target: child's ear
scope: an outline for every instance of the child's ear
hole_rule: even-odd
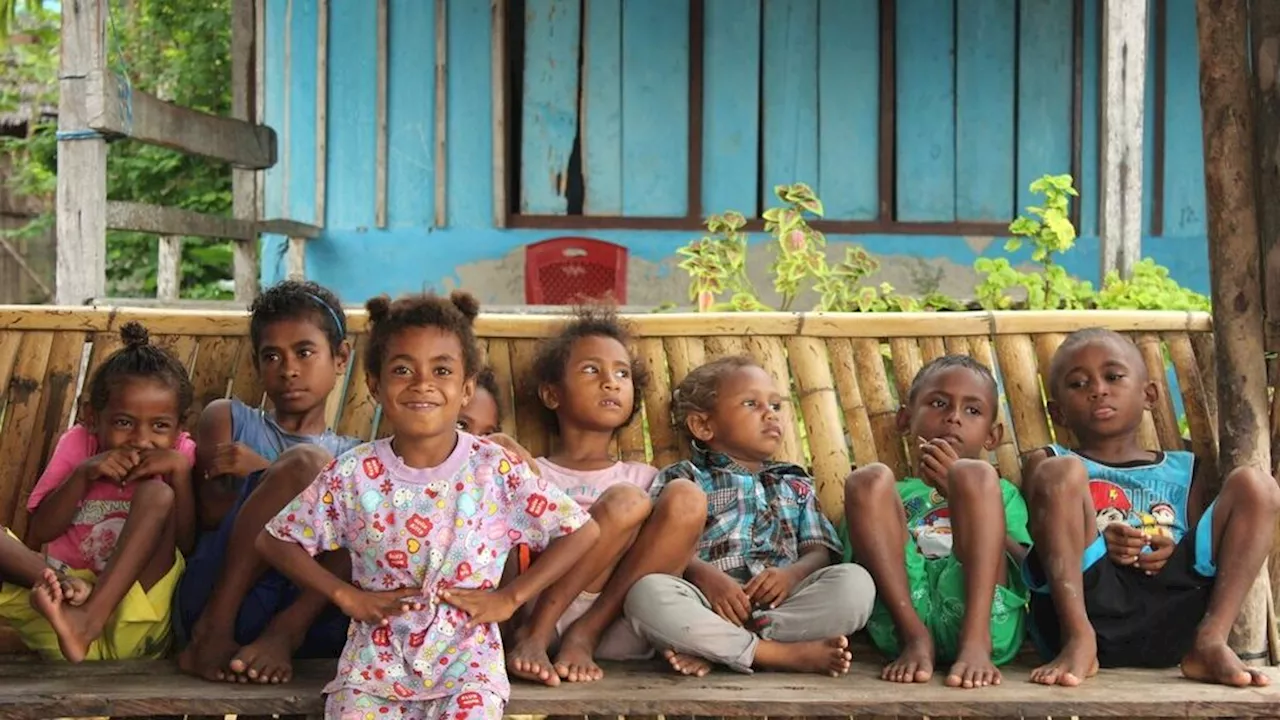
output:
[[[984,444],[984,449],[990,451],[1000,444],[1003,438],[1004,430],[1003,424],[999,422],[995,422],[992,426],[988,434],[987,440]]]
[[[910,433],[911,419],[911,414],[909,409],[905,404],[898,409],[896,416],[896,428],[901,435],[905,436]]]
[[[465,407],[471,402],[475,395],[477,383],[477,376],[473,375],[465,380],[462,388],[460,408]]]
[[[561,403],[560,393],[558,389],[554,384],[546,383],[540,383],[538,389],[538,397],[546,408],[553,411],[557,409]]]
[[[704,443],[713,440],[715,434],[708,414],[696,411],[690,413],[686,419],[686,426],[691,435],[697,440]]]
[[[336,368],[339,374],[345,374],[346,369],[350,359],[352,349],[349,340],[343,340],[337,348],[334,354]]]
[[[1066,427],[1065,419],[1060,405],[1055,400],[1049,400],[1047,403],[1047,409],[1049,417],[1054,424],[1062,427]]]
[[[1159,399],[1160,393],[1159,387],[1155,381],[1148,381],[1144,387],[1144,401],[1146,410],[1152,410]]]
[[[377,373],[366,373],[366,385],[371,396],[377,401],[379,393],[379,378]]]

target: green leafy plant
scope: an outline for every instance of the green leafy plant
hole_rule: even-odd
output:
[[[1170,277],[1169,270],[1148,257],[1135,264],[1131,277],[1127,280],[1122,280],[1116,271],[1109,272],[1104,279],[1103,286],[1094,299],[1097,309],[1112,309],[1210,311],[1211,303],[1209,297],[1183,287]]]

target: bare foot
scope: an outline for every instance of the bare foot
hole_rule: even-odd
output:
[[[80,663],[85,659],[89,646],[101,633],[101,627],[94,627],[88,615],[79,608],[69,606],[63,603],[62,589],[55,573],[51,570],[45,570],[40,582],[31,589],[30,602],[33,608],[47,619],[57,636],[59,647],[65,659],[72,663]]]
[[[554,687],[560,685],[560,677],[556,672],[547,652],[547,643],[538,638],[534,638],[518,631],[515,635],[515,642],[512,648],[506,652],[506,662],[509,673],[524,679]]]
[[[1096,638],[1090,631],[1088,634],[1073,638],[1066,643],[1056,658],[1049,663],[1036,668],[1031,672],[1030,681],[1040,684],[1072,687],[1080,685],[1084,680],[1096,674],[1098,668]]]
[[[178,656],[178,665],[182,672],[210,681],[225,681],[238,679],[230,670],[230,661],[240,649],[231,631],[204,631],[197,625],[190,643]]]
[[[664,657],[676,672],[688,676],[703,677],[711,671],[711,662],[697,656],[679,653],[669,649],[663,652]]]
[[[1270,679],[1258,669],[1247,667],[1225,642],[1217,642],[1197,643],[1182,659],[1180,665],[1183,676],[1191,680],[1237,687],[1265,686],[1270,684]]]
[[[900,655],[882,669],[881,679],[899,683],[928,683],[932,677],[934,657],[934,646],[930,635],[926,632],[916,637],[907,639],[902,642]]]
[[[282,633],[274,632],[269,628],[255,641],[242,647],[229,662],[230,672],[244,677],[253,682],[274,684],[290,682],[292,675],[292,655],[299,642]]]
[[[848,640],[844,636],[822,640],[790,643],[762,640],[757,647],[755,661],[761,666],[771,669],[798,672],[812,672],[836,677],[846,674],[849,670],[852,657],[848,649]]]
[[[991,661],[990,651],[979,643],[960,646],[956,659],[945,680],[945,684],[950,687],[958,687],[968,689],[1001,684],[1002,674]]]
[[[601,679],[604,673],[594,660],[595,641],[574,632],[574,628],[570,627],[561,640],[559,651],[554,666],[559,677],[569,682],[593,682]]]

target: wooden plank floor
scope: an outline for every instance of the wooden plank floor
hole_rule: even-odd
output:
[[[1108,670],[1079,689],[1043,688],[1026,682],[1027,666],[1008,667],[1002,686],[966,691],[947,688],[938,680],[926,686],[897,687],[878,680],[878,665],[858,662],[849,676],[838,679],[763,672],[750,677],[722,670],[700,679],[679,677],[644,663],[607,666],[603,682],[546,688],[517,682],[507,712],[514,714],[598,715],[809,716],[897,716],[1034,718],[1050,716],[1171,718],[1280,716],[1280,685],[1261,689],[1228,689],[1181,680],[1176,671]],[[297,681],[282,686],[220,685],[181,676],[170,661],[85,664],[77,667],[30,662],[0,663],[0,718],[23,720],[57,717],[246,714],[258,715],[320,713],[320,689],[333,673],[332,661],[302,662]],[[1280,683],[1280,671],[1270,670],[1273,683]]]

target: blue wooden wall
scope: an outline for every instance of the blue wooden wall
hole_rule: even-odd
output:
[[[435,16],[429,0],[388,0],[387,226],[375,227],[377,6],[373,0],[329,0],[324,218],[316,216],[318,0],[268,0],[266,8],[265,117],[281,137],[281,163],[266,173],[265,215],[323,224],[325,235],[307,246],[308,275],[355,303],[375,294],[457,286],[470,266],[492,268],[493,286],[471,287],[486,301],[516,281],[501,262],[527,243],[558,235],[583,234],[626,245],[635,259],[663,264],[698,231],[495,229],[489,0],[448,0],[447,22],[446,226],[436,227]],[[894,215],[901,222],[1005,221],[1031,201],[1025,186],[1040,174],[1069,172],[1072,165],[1072,0],[981,0],[956,13],[957,0],[897,0]],[[879,30],[878,0],[704,0],[701,174],[702,214],[770,203],[773,184],[803,180],[816,186],[833,220],[875,220],[883,200],[878,186]],[[515,203],[523,214],[554,215],[568,211],[568,172],[577,136],[584,184],[583,215],[677,218],[689,212],[688,76],[692,51],[685,0],[526,0],[522,105],[511,111],[523,127],[518,158],[506,171],[519,179]],[[1208,290],[1194,0],[1167,0],[1163,235],[1145,238],[1143,250],[1193,288]],[[1064,259],[1070,270],[1088,278],[1098,275],[1099,0],[1084,0],[1080,247]],[[882,258],[907,255],[968,265],[980,254],[1002,254],[1001,242],[975,243],[953,235],[829,235],[830,243],[858,242]],[[1149,64],[1146,176],[1148,234],[1151,216],[1154,63]],[[284,276],[282,238],[264,241],[262,279],[272,283]]]

